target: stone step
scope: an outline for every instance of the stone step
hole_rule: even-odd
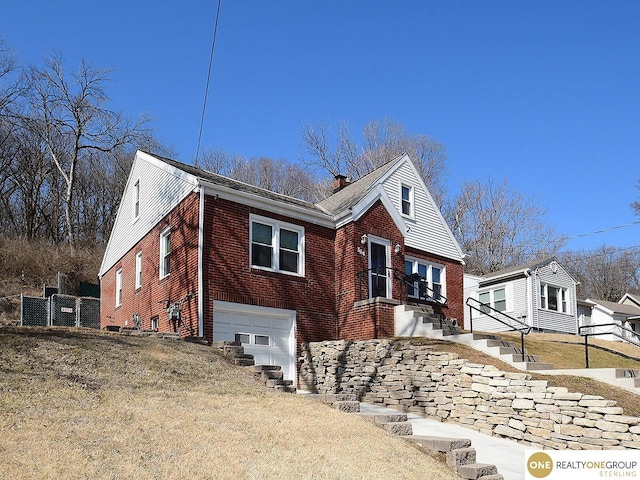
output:
[[[253,366],[254,364],[254,360],[252,355],[249,359],[249,357],[237,357],[233,358],[234,364],[238,366],[244,366],[242,367]]]
[[[489,475],[494,475],[499,474],[495,465],[478,463],[473,463],[466,465],[462,465],[456,468],[457,473],[464,479],[473,480],[478,480]]]
[[[472,336],[473,340],[497,340],[501,341],[501,337],[497,335],[492,334],[478,333],[473,333]]]
[[[506,341],[499,339],[487,339],[486,343],[488,347],[516,347],[517,345],[513,342]]]
[[[446,453],[456,449],[461,449],[470,447],[472,443],[470,439],[445,437],[431,436],[411,435],[413,436],[405,437],[406,439],[416,443],[428,450],[442,453]]]
[[[356,401],[339,401],[331,403],[331,406],[343,412],[350,413],[356,413],[360,412],[360,402]]]
[[[296,393],[296,389],[294,386],[290,385],[278,385],[274,387],[272,387],[272,390],[287,393]]]
[[[277,386],[292,386],[294,381],[290,380],[274,379],[270,379],[265,382],[266,386],[270,388],[274,388]]]
[[[360,414],[361,417],[365,419],[374,423],[378,423],[405,422],[409,420],[407,414],[397,413],[399,414]]]
[[[388,432],[394,435],[405,436],[409,436],[413,434],[412,426],[411,422],[405,421],[407,422],[387,422],[379,423],[380,426]]]
[[[523,362],[513,361],[513,365],[520,369],[525,370],[554,370],[554,365],[550,363],[540,362],[539,361],[535,362]]]
[[[479,478],[478,480],[504,480],[504,479],[503,475],[499,474],[493,474],[489,475],[485,475]]]
[[[199,344],[202,345],[209,345],[209,344],[208,340],[204,337],[188,336],[183,339],[187,342]]]
[[[475,464],[477,461],[476,456],[476,452],[475,448],[470,447],[466,448],[461,448],[452,450],[446,453],[446,462],[448,466],[454,467],[458,467],[464,465]]]
[[[255,374],[258,375],[265,381],[270,380],[281,380],[284,378],[284,374],[285,373],[280,370],[264,370],[259,373]]]
[[[535,362],[540,362],[540,356],[536,355],[531,355],[525,354],[524,357],[524,362],[534,363]],[[510,360],[513,362],[521,362],[523,361],[523,357],[522,353],[515,353],[517,354],[513,354],[507,355],[512,358]]]

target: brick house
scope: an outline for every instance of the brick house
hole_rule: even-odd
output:
[[[101,326],[134,326],[161,331],[178,331],[184,336],[205,337],[208,341],[239,340],[258,363],[281,365],[286,378],[295,380],[297,349],[302,342],[336,339],[360,340],[393,336],[395,307],[407,303],[429,303],[446,318],[463,318],[463,253],[407,154],[400,156],[352,184],[343,177],[337,178],[333,194],[317,205],[264,190],[169,159],[137,151],[100,270],[101,296]]]

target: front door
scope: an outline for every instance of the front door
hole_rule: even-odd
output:
[[[377,240],[371,239],[369,244],[370,274],[370,298],[381,297],[389,298],[389,243],[383,240]]]

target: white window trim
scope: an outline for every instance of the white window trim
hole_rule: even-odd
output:
[[[142,286],[142,251],[140,251],[136,253],[136,269],[135,286],[136,290],[141,288]]]
[[[122,305],[123,286],[122,283],[122,268],[116,269],[115,278],[115,306],[118,307]]]
[[[415,218],[415,188],[411,185],[405,183],[401,183],[400,188],[399,197],[400,195],[400,214],[404,217],[411,218],[411,219]],[[403,212],[403,197],[402,192],[403,188],[407,188],[409,191],[409,209],[410,211],[408,215]]]
[[[136,222],[140,216],[140,177],[134,183],[132,203],[132,223]]]
[[[169,245],[170,249],[168,253],[166,252],[165,237],[171,234],[171,229],[172,228],[168,227],[162,231],[160,235],[159,264],[159,276],[161,279],[166,277],[170,275],[170,271],[165,273],[165,258],[167,255],[171,256],[171,239],[169,240],[170,244]]]
[[[495,308],[495,299],[494,295],[496,291],[504,289],[505,291],[505,310],[500,312],[512,316],[514,309],[513,286],[510,282],[504,284],[496,285],[476,291],[475,299],[479,301],[480,295],[489,292],[490,296],[490,300],[489,305],[493,308]],[[473,317],[480,317],[488,315],[479,311],[473,310]]]
[[[440,282],[441,290],[440,295],[446,299],[446,270],[445,265],[416,257],[406,256],[404,261],[413,263],[412,269],[412,273],[418,273],[418,263],[427,267],[426,275],[426,279],[428,287],[433,290],[433,283],[432,268],[435,267],[439,269],[441,273],[440,278]],[[410,298],[418,298],[418,295],[409,295]]]
[[[250,214],[249,221],[249,260],[250,268],[255,269],[280,273],[295,276],[304,277],[305,273],[305,232],[304,227],[297,225],[279,221],[266,217]],[[253,264],[253,226],[254,222],[272,226],[272,262],[273,267],[266,267]],[[297,272],[293,272],[285,270],[280,270],[279,262],[280,260],[280,228],[298,233],[298,251],[299,249]]]
[[[540,301],[540,309],[568,315],[572,315],[572,311],[571,292],[569,288],[562,287],[551,283],[544,282],[540,282],[540,290],[539,295]],[[557,303],[558,309],[553,309],[549,308],[549,299],[548,288],[550,287],[558,289],[558,296]],[[562,299],[563,292],[564,292],[567,311],[563,313],[562,308],[563,303]],[[546,306],[541,305],[543,296],[546,300]]]

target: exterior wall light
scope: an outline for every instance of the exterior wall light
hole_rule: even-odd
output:
[[[368,236],[367,234],[363,234],[361,238],[361,244],[366,244],[368,240]]]
[[[394,247],[394,252],[397,254],[399,254],[401,250],[401,246],[400,244],[396,244],[395,249]]]

